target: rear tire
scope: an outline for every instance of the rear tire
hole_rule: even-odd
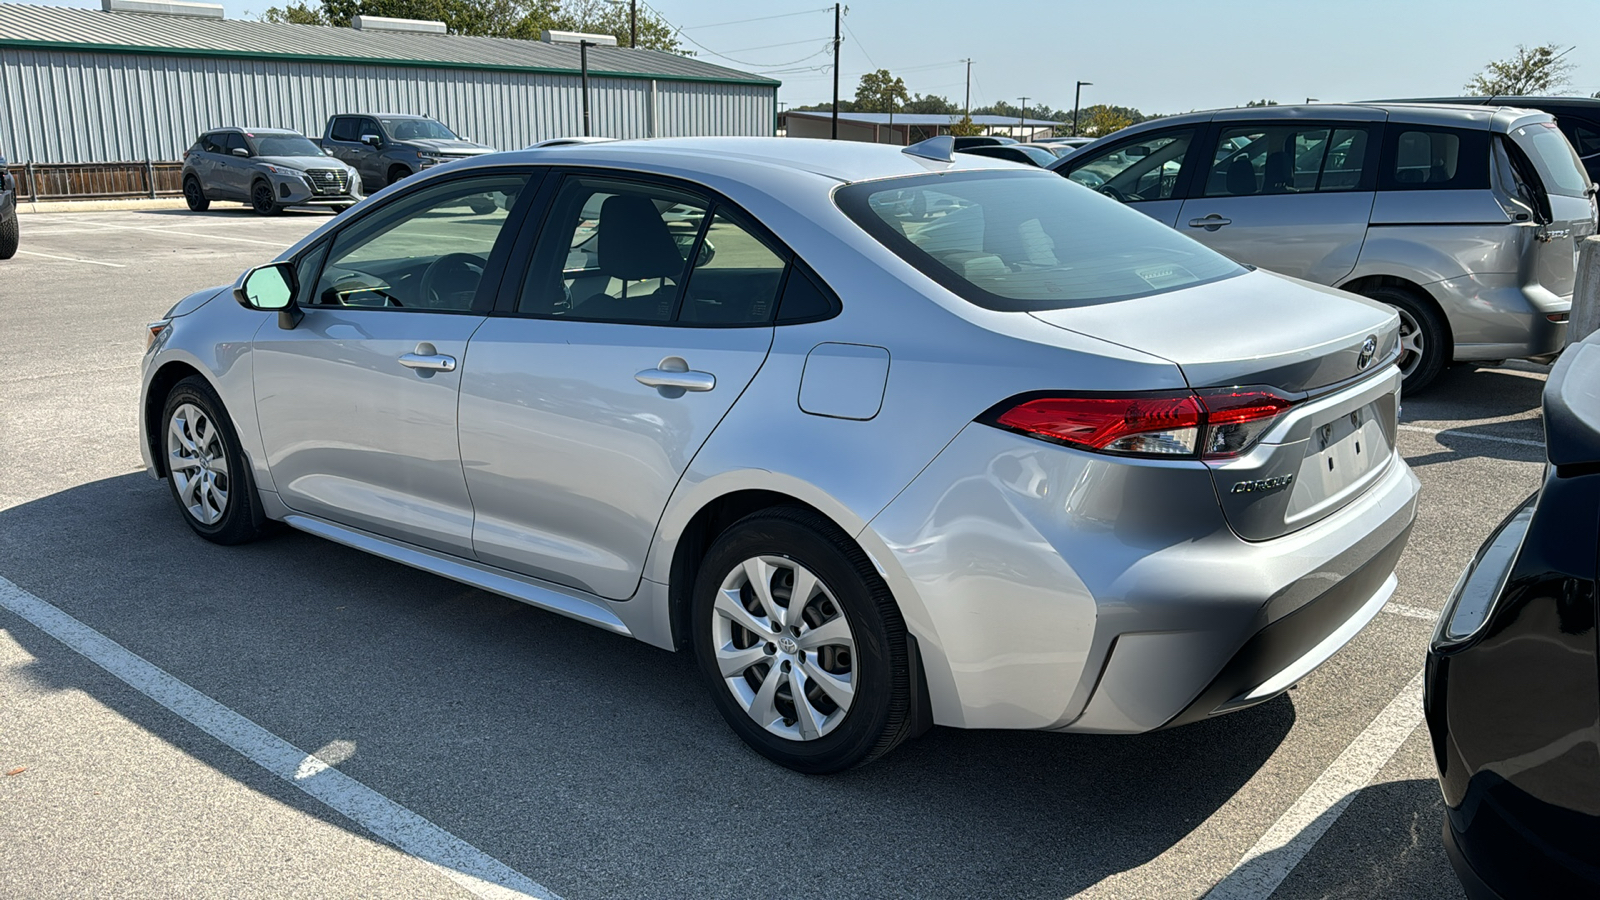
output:
[[[1363,291],[1364,296],[1391,306],[1401,317],[1400,337],[1402,352],[1398,362],[1403,374],[1403,390],[1410,396],[1427,388],[1447,365],[1448,342],[1447,329],[1432,304],[1419,298],[1411,291],[1398,287],[1382,285]]]
[[[264,181],[259,181],[253,185],[251,193],[251,207],[258,215],[269,216],[275,215],[282,211],[282,207],[278,205],[271,185]]]
[[[19,224],[18,217],[14,211],[9,214],[0,216],[0,260],[9,259],[16,254],[19,244]]]
[[[387,174],[388,182],[391,185],[403,180],[412,174],[410,169],[403,165],[395,165],[390,168]]]
[[[208,210],[211,202],[205,196],[202,187],[197,178],[191,176],[184,181],[183,190],[187,205],[190,210],[196,212],[203,212]]]
[[[758,753],[785,767],[808,774],[834,773],[875,760],[912,734],[911,679],[907,633],[891,593],[862,550],[832,522],[808,509],[781,507],[753,513],[728,528],[707,550],[693,594],[694,652],[714,702],[733,731]],[[794,595],[799,585],[809,585],[804,598]]]
[[[235,430],[218,395],[204,377],[191,376],[176,383],[163,406],[162,429],[157,446],[164,455],[170,490],[186,523],[201,537],[216,544],[235,545],[255,540],[267,533],[268,525]]]

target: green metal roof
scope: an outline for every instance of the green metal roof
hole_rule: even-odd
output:
[[[260,59],[575,74],[579,72],[579,47],[502,38],[362,31],[329,27],[0,3],[0,45],[29,49]],[[778,81],[667,52],[592,46],[588,52],[589,73],[604,76],[754,85],[778,87]]]

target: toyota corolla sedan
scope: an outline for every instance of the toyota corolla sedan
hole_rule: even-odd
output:
[[[1398,317],[1375,302],[1241,266],[1136,212],[1052,173],[955,153],[948,138],[904,148],[793,139],[726,138],[591,143],[496,154],[434,170],[383,191],[236,282],[188,296],[151,327],[139,403],[149,472],[168,481],[180,514],[200,537],[230,545],[263,536],[273,521],[662,647],[694,653],[714,702],[736,734],[769,759],[804,772],[833,772],[871,760],[931,726],[1140,733],[1248,707],[1279,695],[1330,657],[1375,615],[1395,588],[1394,568],[1413,522],[1418,483],[1396,451]]]

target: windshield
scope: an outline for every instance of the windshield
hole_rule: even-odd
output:
[[[325,155],[322,149],[305,137],[298,135],[254,135],[249,138],[254,155],[270,157],[320,157]]]
[[[448,128],[441,123],[430,119],[416,118],[396,118],[379,118],[385,130],[392,139],[398,141],[419,140],[458,140],[457,136]]]
[[[1543,122],[1516,128],[1512,135],[1518,146],[1531,158],[1546,190],[1553,194],[1577,197],[1585,196],[1590,183],[1581,163],[1568,141],[1553,122]]]
[[[846,186],[836,193],[838,205],[853,221],[903,259],[966,300],[989,309],[1015,311],[1059,309],[1140,297],[1242,274],[1245,268],[1138,212],[1063,179],[1026,171],[981,171],[875,181]]]

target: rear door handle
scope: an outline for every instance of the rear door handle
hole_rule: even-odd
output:
[[[457,361],[454,357],[439,353],[431,343],[423,342],[418,344],[414,351],[401,355],[398,359],[401,365],[414,370],[451,372],[456,369]]]
[[[635,374],[635,380],[645,386],[660,389],[665,393],[677,391],[700,392],[711,391],[715,386],[715,377],[710,373],[691,370],[684,358],[673,356],[665,357],[655,368],[643,370]]]
[[[1231,224],[1231,219],[1215,214],[1211,214],[1201,218],[1197,218],[1191,219],[1188,223],[1190,227],[1199,228],[1204,228],[1209,231],[1214,231],[1221,227]]]

